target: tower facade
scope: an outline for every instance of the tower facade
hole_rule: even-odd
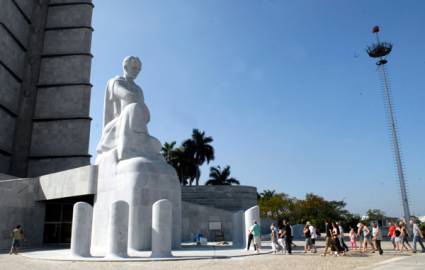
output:
[[[92,27],[91,22],[93,7],[92,0],[0,0],[0,167],[0,173],[21,177],[32,177],[82,166],[90,163],[90,157],[88,153],[90,126],[91,119],[89,115],[91,84],[90,85]]]

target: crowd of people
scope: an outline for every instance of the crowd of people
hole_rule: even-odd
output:
[[[350,227],[348,234],[350,249],[345,241],[344,227],[338,222],[326,221],[324,235],[324,252],[320,255],[324,256],[331,254],[338,256],[345,256],[349,250],[358,250],[361,255],[365,255],[369,250],[373,253],[377,252],[381,256],[384,252],[382,247],[383,233],[378,223],[372,223],[370,227],[364,222],[357,223],[356,228]],[[390,240],[395,251],[400,253],[405,250],[411,252],[416,253],[418,243],[421,247],[424,254],[425,248],[422,240],[424,236],[417,223],[416,219],[412,219],[410,222],[413,234],[413,242],[410,246],[409,239],[408,229],[405,222],[389,223],[388,232],[387,236]],[[293,230],[288,220],[284,220],[276,226],[271,223],[270,230],[270,239],[273,254],[281,253],[291,255],[293,243]],[[304,247],[304,253],[310,252],[317,253],[316,240],[321,237],[319,229],[309,222],[306,223],[303,230],[305,240]],[[261,248],[261,230],[257,221],[254,221],[248,232],[247,250],[250,250],[251,242],[253,242],[253,248],[258,254]]]

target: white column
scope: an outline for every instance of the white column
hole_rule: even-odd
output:
[[[245,223],[244,211],[241,210],[233,214],[232,219],[232,237],[233,247],[236,248],[242,248],[244,247]]]
[[[159,258],[164,257],[171,257],[172,229],[173,226],[172,221],[172,205],[170,201],[166,199],[162,199],[154,203],[152,207],[152,253],[151,257]]]
[[[248,229],[253,225],[254,221],[257,221],[257,224],[261,226],[260,219],[260,214],[259,207],[257,206],[253,206],[245,211],[245,231],[244,236],[245,234],[245,245],[247,244],[247,240],[248,240],[247,236],[248,232]]]
[[[74,204],[73,209],[72,229],[71,238],[71,255],[81,257],[90,257],[91,231],[93,210],[91,205],[87,203],[83,202],[78,202]]]
[[[123,201],[117,201],[112,203],[110,211],[110,215],[107,239],[108,244],[107,247],[107,257],[127,257],[128,230],[129,208],[128,203]]]

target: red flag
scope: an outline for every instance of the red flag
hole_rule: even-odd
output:
[[[379,26],[374,26],[372,32],[373,33],[378,33],[380,31]]]

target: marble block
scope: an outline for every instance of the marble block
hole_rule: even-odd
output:
[[[162,199],[166,199],[170,201],[172,205],[172,221],[169,225],[172,229],[172,239],[173,248],[179,248],[181,236],[181,193],[180,184],[177,178],[174,168],[163,162],[159,161],[147,160],[143,158],[133,158],[119,162],[117,169],[117,180],[121,184],[117,191],[118,198],[127,201],[130,207],[129,230],[129,248],[136,250],[151,250],[152,207],[155,202]]]
[[[73,211],[72,228],[71,239],[71,255],[79,257],[90,257],[91,234],[92,218],[92,207],[90,204],[83,202],[79,202],[74,204]]]
[[[128,227],[129,207],[127,202],[121,201],[117,201],[112,203],[110,211],[110,218],[108,226],[108,231],[107,238],[108,242],[107,251],[106,257],[111,258],[117,257],[122,258],[128,257],[127,248],[128,244]]]
[[[158,258],[168,257],[172,257],[171,251],[172,245],[172,226],[169,225],[172,224],[172,205],[170,201],[166,199],[162,199],[154,203],[152,207],[152,252],[151,257]]]
[[[233,214],[232,219],[232,244],[234,248],[244,248],[245,246],[244,240],[245,228],[245,216],[244,211],[241,210]]]
[[[260,215],[260,211],[258,206],[253,206],[245,211],[245,231],[244,236],[245,240],[244,242],[244,246],[246,246],[247,242],[247,237],[249,228],[254,224],[254,221],[257,221],[257,223],[261,228]]]

